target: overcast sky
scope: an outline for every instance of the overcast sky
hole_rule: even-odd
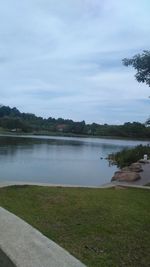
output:
[[[44,0],[0,0],[0,103],[11,107],[16,106],[21,112],[30,112],[42,116],[47,117],[51,116],[57,118],[59,117],[68,118],[78,121],[84,120],[87,122],[110,123],[122,123],[126,121],[139,121],[144,122],[150,114],[150,101],[148,97],[150,94],[150,88],[143,84],[139,84],[134,77],[135,72],[131,67],[127,68],[122,65],[122,58],[127,57],[131,57],[135,54],[150,49],[150,0],[144,0]]]

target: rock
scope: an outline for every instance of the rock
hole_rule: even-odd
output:
[[[145,164],[148,163],[150,163],[150,161],[149,160],[141,159],[140,158],[139,163]]]
[[[140,174],[138,173],[142,171],[143,171],[141,163],[137,162],[135,163],[134,163],[127,167],[122,168],[120,171],[115,172],[114,176],[112,177],[112,181],[118,181],[133,182],[141,178]]]
[[[139,172],[143,171],[142,166],[139,162],[138,163],[134,163],[127,167],[122,168],[121,171],[125,171],[130,172],[131,171],[135,172]]]
[[[134,163],[129,166],[130,170],[134,172],[139,172],[143,171],[142,166],[141,164],[137,162],[138,163]]]
[[[111,181],[119,181],[132,182],[137,180],[141,178],[140,174],[136,172],[130,171],[119,171],[115,172],[114,176],[113,176]]]
[[[120,170],[125,172],[127,171],[128,173],[130,171],[130,167],[124,167]]]

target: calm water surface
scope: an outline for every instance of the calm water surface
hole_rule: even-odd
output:
[[[113,174],[116,169],[115,166],[109,166],[109,162],[105,159],[110,153],[122,150],[122,148],[134,146],[143,143],[145,144],[149,142],[117,140],[105,139],[57,137],[37,136],[25,136],[0,136],[0,182],[11,181],[37,182],[59,184],[84,185],[101,185],[110,181]]]

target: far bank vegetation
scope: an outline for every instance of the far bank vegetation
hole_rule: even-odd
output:
[[[66,119],[60,118],[56,119],[51,117],[47,118],[42,118],[30,113],[24,113],[20,112],[17,108],[9,108],[11,107],[0,105],[0,128],[1,132],[8,131],[13,133],[18,132],[31,133],[40,134],[40,133],[44,134],[71,135],[78,135],[108,137],[114,137],[136,139],[146,139],[150,138],[150,127],[144,123],[136,122],[127,122],[122,125],[114,125],[91,123],[93,124],[86,124],[85,121],[76,122],[70,119]]]

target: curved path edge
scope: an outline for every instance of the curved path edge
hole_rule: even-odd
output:
[[[93,188],[99,189],[112,188],[118,186],[122,187],[137,188],[146,189],[150,189],[150,186],[139,185],[137,184],[125,182],[118,182],[116,181],[104,184],[100,186],[90,186],[78,185],[60,184],[41,183],[27,182],[23,182],[14,181],[10,182],[0,182],[0,188],[12,186],[22,186],[31,185],[35,186],[52,187],[58,187],[75,188]]]
[[[13,263],[17,267],[86,267],[79,260],[74,257],[61,247],[54,242],[43,235],[37,230],[27,223],[15,215],[0,207],[0,251],[1,249]]]

